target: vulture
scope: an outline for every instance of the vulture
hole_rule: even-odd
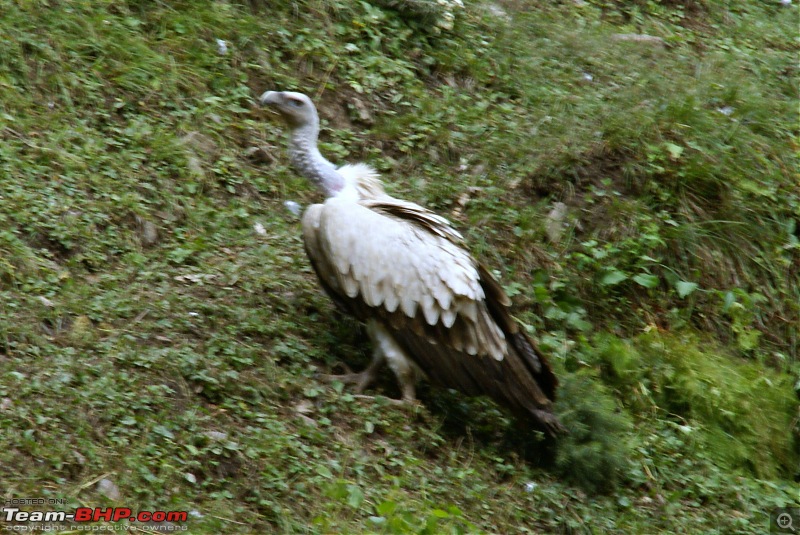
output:
[[[325,203],[309,205],[302,217],[302,232],[306,252],[323,288],[339,308],[364,322],[374,348],[373,360],[362,373],[338,376],[343,382],[355,384],[359,393],[373,381],[382,365],[386,362],[397,377],[404,402],[415,402],[415,382],[423,376],[435,384],[473,396],[486,395],[538,429],[554,437],[565,430],[552,411],[558,381],[544,355],[509,312],[510,299],[488,270],[471,256],[460,233],[444,218],[414,203],[392,197],[383,190],[377,171],[362,163],[336,166],[321,155],[317,145],[320,124],[315,106],[308,96],[295,92],[266,91],[260,98],[261,104],[275,109],[290,129],[289,154],[293,168],[325,193]]]

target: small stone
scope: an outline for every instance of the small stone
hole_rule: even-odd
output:
[[[136,219],[138,234],[141,245],[147,247],[156,244],[158,240],[158,230],[155,224],[151,221],[137,215],[135,218]]]
[[[265,147],[257,146],[253,146],[245,150],[245,156],[249,159],[255,162],[260,163],[275,163],[275,158]]]
[[[497,4],[488,4],[486,7],[487,11],[492,15],[498,18],[503,19],[510,22],[511,18],[503,7]]]
[[[113,501],[117,501],[121,499],[121,494],[118,487],[110,479],[104,478],[99,481],[97,485],[97,491],[109,499]]]
[[[313,412],[313,403],[308,400],[302,400],[295,405],[294,408],[295,411],[301,414],[307,414]]]
[[[359,120],[367,124],[372,124],[374,121],[372,115],[366,105],[361,100],[356,98],[357,99],[353,99],[353,105],[358,115]]]
[[[551,211],[546,215],[545,230],[549,240],[553,243],[558,243],[560,240],[563,234],[565,226],[565,220],[568,209],[564,203],[560,202],[555,202]]]
[[[285,208],[295,216],[299,216],[302,210],[300,205],[294,201],[285,201],[284,204]]]
[[[86,463],[86,457],[76,450],[72,451],[74,457],[75,457],[78,464],[81,465],[85,465]]]
[[[613,34],[612,39],[620,41],[628,41],[659,46],[663,47],[667,43],[660,37],[643,34]]]
[[[201,160],[195,156],[189,156],[187,159],[187,167],[192,174],[196,176],[201,177],[205,174]]]
[[[199,156],[208,160],[215,160],[219,155],[220,150],[218,144],[209,136],[197,131],[191,131],[182,137],[180,141],[195,152]]]
[[[208,431],[204,433],[204,435],[209,438],[216,441],[222,441],[227,439],[228,437],[227,433],[216,431]]]

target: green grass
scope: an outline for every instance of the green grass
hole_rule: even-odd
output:
[[[114,504],[139,510],[191,510],[191,533],[764,533],[770,508],[800,502],[800,431],[798,427],[798,327],[800,320],[800,210],[796,6],[754,2],[675,2],[502,3],[503,17],[479,1],[457,11],[452,33],[396,3],[397,9],[332,0],[294,2],[0,2],[0,321],[0,485],[6,498],[65,497],[72,506]],[[314,203],[320,196],[288,168],[283,130],[271,115],[255,107],[255,97],[266,89],[297,89],[316,96],[323,119],[323,151],[336,161],[367,161],[382,170],[391,193],[429,206],[452,219],[514,297],[515,312],[551,355],[563,384],[556,409],[573,433],[554,448],[522,432],[493,404],[423,387],[421,408],[403,409],[317,381],[315,372],[366,364],[371,350],[356,322],[340,317],[318,287],[303,251],[298,221],[282,202]],[[557,201],[566,207],[560,238],[548,240],[548,215]],[[622,32],[661,36],[664,46],[617,40]],[[113,503],[96,484],[106,477],[118,487],[121,499]],[[396,384],[387,372],[374,393],[397,397]],[[228,54],[218,54],[216,38],[227,41]]]

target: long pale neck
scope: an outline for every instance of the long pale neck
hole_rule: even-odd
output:
[[[319,130],[318,124],[307,124],[292,130],[290,141],[290,157],[293,165],[298,172],[321,188],[328,197],[335,195],[344,188],[344,180],[332,163],[322,156],[317,147],[317,141]]]

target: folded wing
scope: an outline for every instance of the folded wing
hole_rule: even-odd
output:
[[[325,289],[340,306],[361,320],[376,319],[382,322],[432,382],[473,395],[487,395],[519,414],[526,415],[551,432],[561,426],[550,412],[557,381],[547,361],[509,313],[510,300],[489,273],[473,259],[464,247],[460,234],[443,218],[413,203],[382,196],[377,199],[357,201],[334,198],[308,209],[303,220],[304,239],[309,257]]]

